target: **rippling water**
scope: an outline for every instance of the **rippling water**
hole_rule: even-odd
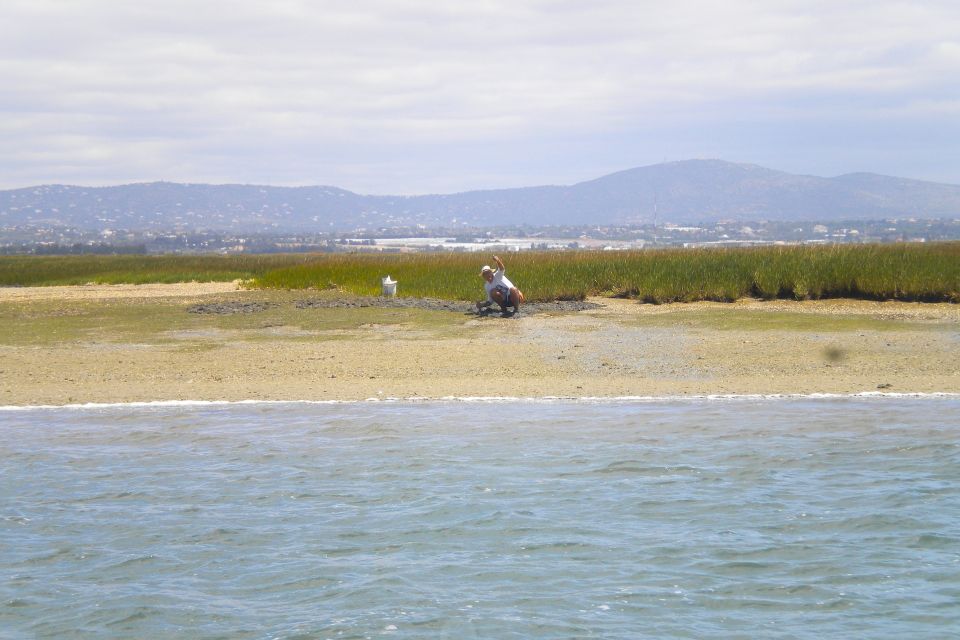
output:
[[[858,398],[595,403],[553,402],[128,407],[0,411],[0,637],[8,638],[308,638],[419,637],[478,638],[946,638],[960,632],[960,399]]]

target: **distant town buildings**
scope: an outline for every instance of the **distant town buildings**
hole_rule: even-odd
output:
[[[556,250],[625,250],[664,247],[721,247],[786,244],[917,242],[960,240],[960,219],[924,220],[911,218],[839,223],[812,223],[753,221],[748,222],[726,221],[698,225],[665,223],[660,225],[568,226],[541,227],[509,226],[485,229],[405,227],[360,228],[348,233],[228,233],[205,231],[134,232],[111,227],[96,231],[41,225],[0,228],[0,254],[19,254],[148,253],[153,254],[181,253],[380,252],[385,253]]]

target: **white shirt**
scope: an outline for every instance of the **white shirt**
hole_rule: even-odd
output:
[[[489,282],[485,281],[484,285],[487,295],[487,300],[490,302],[494,302],[491,295],[492,290],[496,288],[498,285],[506,287],[508,291],[514,287],[513,283],[505,276],[505,271],[502,269],[497,269],[494,273],[493,279]]]

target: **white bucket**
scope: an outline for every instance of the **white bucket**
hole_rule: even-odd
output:
[[[397,282],[391,279],[389,275],[382,279],[382,296],[387,297],[396,297]]]

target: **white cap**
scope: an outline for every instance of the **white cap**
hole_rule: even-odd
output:
[[[481,270],[480,275],[483,275],[485,272],[490,271],[492,272],[494,270],[488,265],[484,265],[482,269]]]

